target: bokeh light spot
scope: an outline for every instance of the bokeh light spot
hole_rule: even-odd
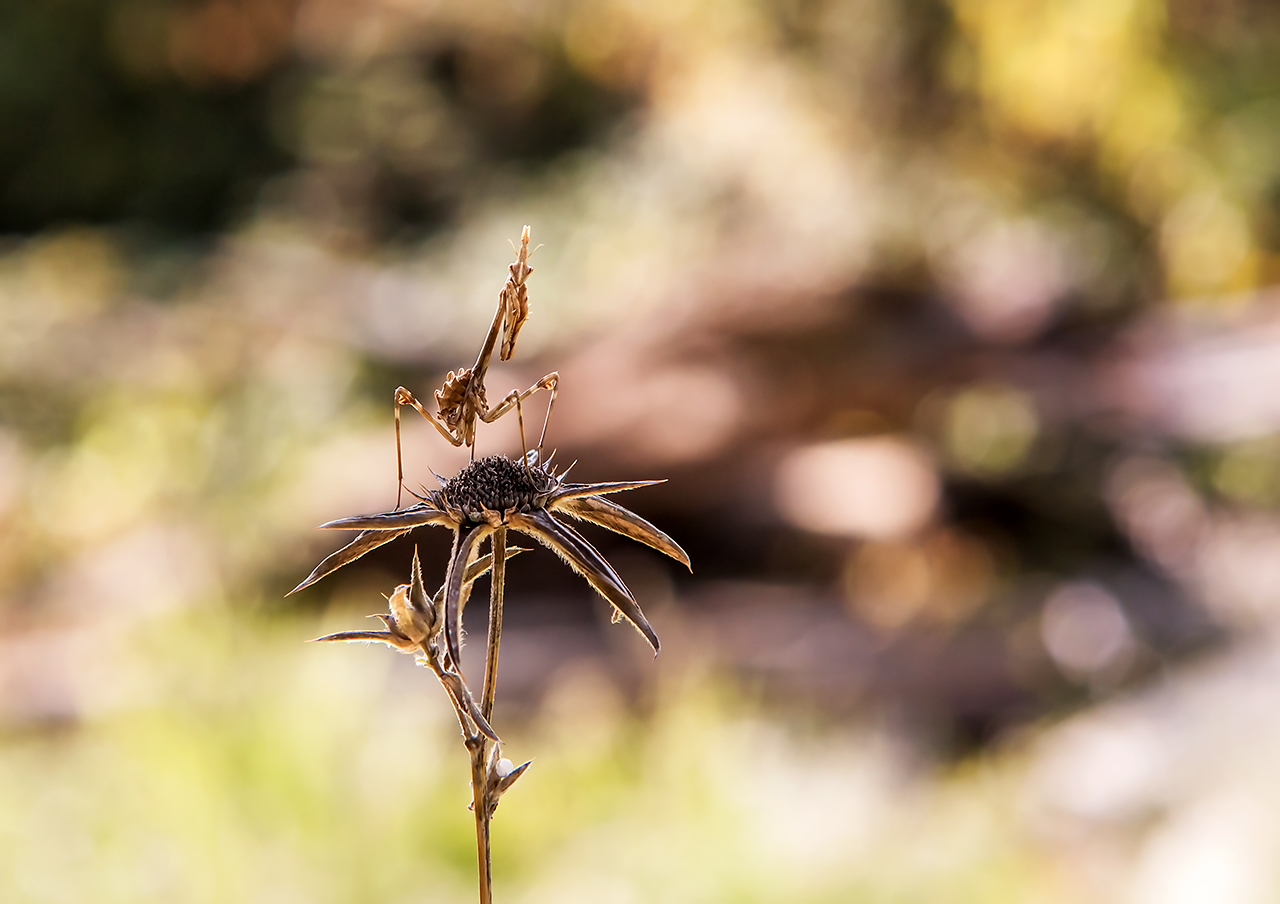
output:
[[[863,538],[888,539],[905,536],[919,530],[932,518],[939,499],[939,481],[931,461],[917,446],[895,436],[824,443],[796,450],[781,463],[777,472],[774,495],[781,512],[792,524],[816,532]]]
[[[1070,677],[1079,678],[1094,676],[1104,672],[1122,672],[1133,656],[1134,642],[1128,622],[1116,598],[1100,585],[1092,582],[1073,582],[1062,585],[1051,594],[1045,604],[1041,620],[1041,633],[1046,649],[1060,669]]]
[[[1023,463],[1037,438],[1039,426],[1034,404],[1028,395],[1012,387],[997,385],[980,385],[966,389],[953,398],[948,408],[945,425],[945,444],[950,457],[961,469],[981,474],[997,475],[1012,471]]]

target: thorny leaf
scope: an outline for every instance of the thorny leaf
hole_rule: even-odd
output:
[[[311,642],[359,642],[382,643],[403,652],[415,652],[419,645],[398,634],[389,631],[352,631],[340,632],[316,638]],[[389,616],[378,616],[384,618],[389,618]]]
[[[589,484],[562,484],[555,494],[556,509],[564,501],[587,497],[592,497],[624,491],[667,482],[661,479],[657,480],[626,481]]]
[[[691,564],[687,553],[669,536],[646,520],[625,508],[607,499],[596,497],[579,497],[557,505],[556,512],[562,511],[572,517],[589,522],[642,543],[680,562],[691,570]]]
[[[626,585],[609,564],[592,545],[572,528],[558,521],[544,510],[526,514],[513,514],[509,523],[513,529],[534,537],[557,553],[572,568],[587,579],[588,583],[626,616],[631,623],[642,633],[657,653],[660,648],[659,639]]]
[[[452,526],[453,522],[446,513],[428,502],[421,502],[407,509],[385,513],[357,516],[334,520],[321,525],[318,529],[356,529],[382,531],[398,529],[402,531],[429,524]]]
[[[352,542],[327,557],[319,563],[307,578],[293,589],[286,596],[299,592],[327,575],[376,548],[389,542],[408,532],[408,528],[397,530],[381,529],[362,531]]]

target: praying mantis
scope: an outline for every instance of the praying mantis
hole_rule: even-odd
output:
[[[550,390],[551,396],[537,448],[541,449],[558,389],[559,374],[553,370],[524,391],[514,390],[492,409],[488,406],[484,381],[500,331],[502,339],[499,351],[501,361],[509,360],[513,353],[518,334],[529,314],[528,292],[526,282],[533,268],[528,265],[530,230],[527,225],[523,228],[517,259],[509,265],[509,276],[501,291],[492,324],[474,365],[449,372],[441,388],[434,391],[438,412],[430,413],[404,385],[397,388],[394,395],[398,478],[397,510],[400,506],[404,477],[401,447],[400,412],[403,405],[413,406],[452,446],[469,446],[473,461],[477,420],[490,424],[514,408],[519,418],[522,452],[527,459],[529,453],[525,440],[521,403],[540,390]]]

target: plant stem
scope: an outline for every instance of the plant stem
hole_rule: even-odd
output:
[[[484,681],[482,690],[481,711],[486,720],[491,720],[496,690],[496,676],[503,617],[506,547],[506,527],[500,527],[492,534],[491,547],[493,562],[490,575],[491,583],[491,596],[488,631],[488,643]]]
[[[491,544],[492,562],[490,577],[491,594],[485,672],[480,706],[483,717],[491,721],[496,689],[496,674],[501,636],[505,582],[506,529],[500,526],[492,535]],[[473,804],[476,823],[480,900],[481,904],[492,904],[492,891],[490,829],[490,815],[491,807],[488,791],[487,757],[488,741],[478,732],[474,740],[468,739],[468,747],[471,757]]]
[[[492,904],[491,879],[491,868],[487,784],[487,759],[486,755],[487,739],[478,732],[474,737],[467,739],[467,746],[470,753],[473,794],[473,808],[476,822],[479,892],[480,904]]]

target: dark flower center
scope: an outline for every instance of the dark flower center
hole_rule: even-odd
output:
[[[511,509],[526,510],[533,505],[535,496],[547,487],[539,487],[538,483],[547,483],[551,479],[539,468],[532,468],[533,481],[524,464],[499,455],[492,455],[473,462],[448,481],[443,491],[450,505],[463,511],[470,521],[484,521],[483,510],[501,513]]]

